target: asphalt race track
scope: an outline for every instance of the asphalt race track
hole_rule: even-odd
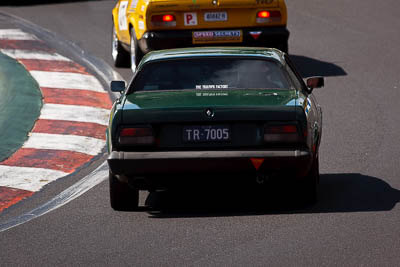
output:
[[[372,0],[356,1],[339,0],[335,1],[298,0],[288,1],[290,39],[289,52],[304,76],[326,76],[326,86],[315,93],[324,111],[324,123],[320,157],[321,180],[318,203],[310,207],[282,207],[275,203],[268,209],[257,209],[257,201],[244,192],[227,193],[226,191],[167,194],[141,194],[141,205],[147,204],[164,209],[144,208],[139,212],[114,212],[109,205],[107,180],[65,206],[29,222],[0,233],[0,265],[9,266],[63,265],[204,266],[398,266],[400,261],[400,111],[400,57],[399,53],[400,5],[398,1],[389,0],[378,3]],[[0,6],[0,11],[15,15],[58,34],[111,65],[111,10],[115,1],[75,1],[56,4]],[[73,182],[60,181],[44,192],[0,215],[0,222],[27,211],[55,196]],[[115,69],[128,81],[131,74],[130,69]],[[90,172],[90,167],[70,179],[75,182]]]

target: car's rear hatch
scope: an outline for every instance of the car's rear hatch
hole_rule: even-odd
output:
[[[297,95],[295,90],[186,90],[188,91],[148,92],[139,92],[129,95],[125,103],[122,118],[124,125],[151,125],[155,130],[160,140],[160,147],[205,147],[204,143],[184,143],[183,132],[187,127],[207,127],[211,125],[216,127],[229,128],[232,138],[230,142],[209,142],[205,146],[216,147],[250,147],[257,146],[263,143],[263,130],[266,123],[277,122],[296,122],[296,105]]]
[[[128,96],[124,104],[123,119],[123,123],[143,123],[148,122],[152,123],[206,121],[211,119],[205,116],[204,111],[207,107],[213,109],[214,115],[211,121],[216,121],[227,120],[231,121],[244,120],[275,120],[280,119],[291,120],[295,120],[294,104],[297,97],[296,90],[246,89],[241,90],[186,90],[168,91],[136,92]]]
[[[147,17],[146,17],[148,28],[152,30],[157,29],[163,30],[184,29],[197,29],[220,28],[237,28],[250,27],[269,26],[286,25],[286,6],[278,0],[218,0],[214,1],[210,0],[179,0],[175,1],[159,0],[150,1],[147,11]],[[153,15],[161,15],[166,13],[174,15],[176,19],[176,26],[172,27],[168,27],[158,26],[151,23]],[[280,11],[282,17],[276,18],[270,18],[262,23],[257,22],[257,12],[262,10],[275,11]]]

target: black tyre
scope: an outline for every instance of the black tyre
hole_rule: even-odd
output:
[[[110,198],[110,202],[111,206],[114,210],[121,211],[128,211],[137,210],[139,201],[139,191],[130,187],[127,183],[120,182],[110,171],[109,174],[109,180]]]
[[[298,193],[300,194],[300,198],[303,204],[314,204],[317,200],[317,191],[319,179],[319,158],[315,158],[311,168],[307,176],[302,180],[300,185],[298,189]]]
[[[285,41],[283,42],[278,45],[277,46],[278,49],[286,53],[288,53],[288,41]]]
[[[130,58],[131,68],[133,72],[135,72],[137,67],[144,55],[139,46],[138,47],[138,42],[135,33],[134,28],[131,28],[130,33],[131,38],[130,47]]]
[[[129,67],[130,63],[129,52],[124,49],[118,39],[115,28],[114,23],[112,26],[112,56],[114,63],[115,67]]]

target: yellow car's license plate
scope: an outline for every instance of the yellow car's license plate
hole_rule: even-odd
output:
[[[204,21],[209,22],[223,21],[227,21],[228,20],[228,16],[227,12],[206,12],[204,15]]]
[[[198,44],[219,43],[238,43],[243,41],[243,37],[242,30],[222,30],[218,31],[194,31],[192,37],[193,44]]]

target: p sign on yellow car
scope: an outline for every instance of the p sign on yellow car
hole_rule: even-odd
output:
[[[262,47],[274,47],[288,53],[288,44],[289,32],[287,28],[287,9],[284,0],[119,0],[112,11],[113,22],[112,47],[112,54],[115,66],[120,67],[126,67],[131,66],[134,72],[143,55],[153,50],[199,46],[234,45],[239,46]]]

